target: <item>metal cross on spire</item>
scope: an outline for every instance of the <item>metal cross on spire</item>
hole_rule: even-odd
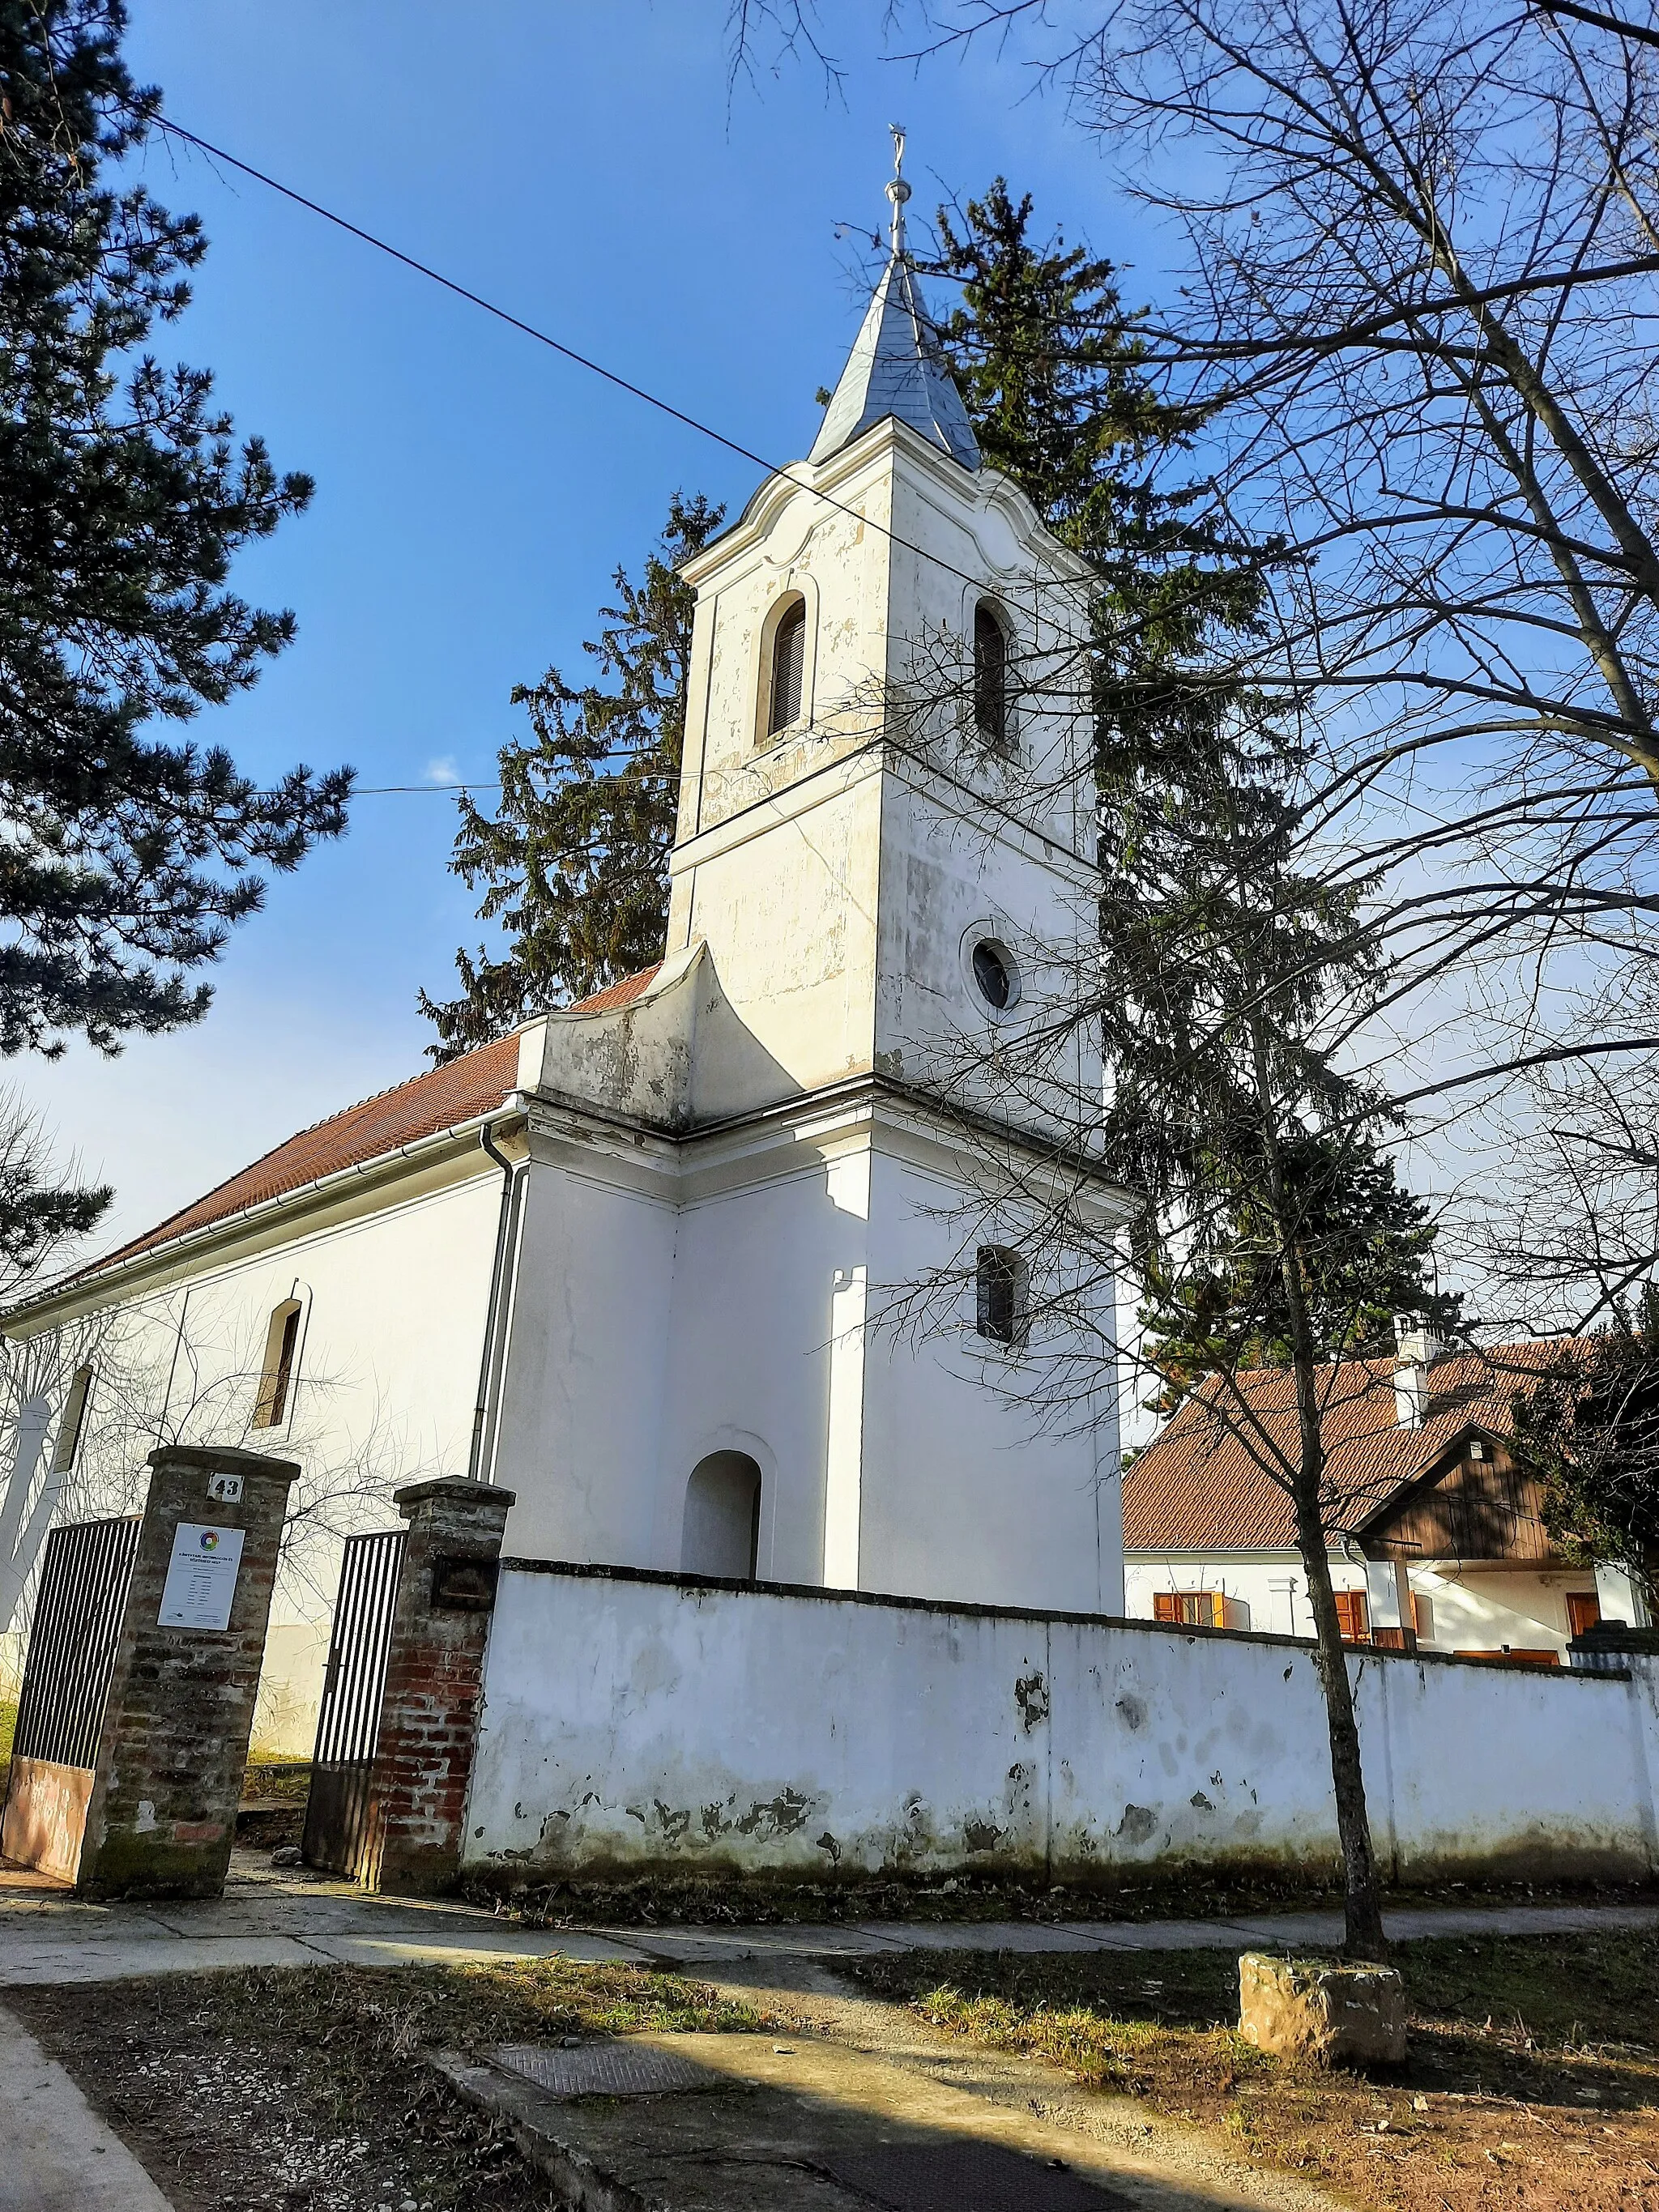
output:
[[[905,251],[905,227],[904,205],[912,194],[912,188],[902,174],[907,134],[903,125],[896,123],[890,125],[894,143],[894,177],[884,189],[892,206],[890,233],[891,251],[894,258],[902,258]]]
[[[919,283],[906,254],[904,208],[913,189],[902,175],[906,136],[902,125],[892,124],[894,175],[884,188],[892,205],[891,251],[811,452],[811,463],[823,463],[884,419],[896,419],[971,472],[981,465],[976,438],[921,301]]]

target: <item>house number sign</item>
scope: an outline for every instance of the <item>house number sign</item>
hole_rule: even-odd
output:
[[[177,1525],[158,1616],[158,1626],[216,1632],[228,1630],[239,1571],[244,1537],[243,1530],[182,1522]]]

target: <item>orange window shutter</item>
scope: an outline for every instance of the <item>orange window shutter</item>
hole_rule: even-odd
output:
[[[1358,1589],[1334,1592],[1341,1636],[1346,1641],[1358,1643],[1366,1641],[1369,1624],[1365,1594]]]
[[[1154,1620],[1176,1624],[1179,1620],[1179,1601],[1176,1594],[1170,1592],[1156,1592],[1154,1595]]]

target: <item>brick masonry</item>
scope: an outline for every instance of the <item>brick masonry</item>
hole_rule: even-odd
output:
[[[474,1481],[442,1478],[402,1489],[394,1498],[409,1525],[394,1614],[370,1797],[368,1846],[359,1877],[368,1887],[403,1893],[441,1894],[458,1881],[502,1530],[514,1493]]]
[[[100,1736],[76,1887],[82,1896],[215,1896],[222,1892],[228,1864],[253,1715],[281,1535],[297,1464],[240,1449],[174,1447],[155,1451],[134,1571]],[[181,1521],[243,1530],[243,1547],[227,1631],[162,1627],[158,1620],[176,1529]],[[240,1477],[240,1499],[209,1496],[216,1476]]]

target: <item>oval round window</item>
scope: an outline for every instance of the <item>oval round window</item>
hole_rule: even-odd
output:
[[[971,957],[975,981],[982,998],[994,1011],[1003,1012],[1013,1004],[1018,994],[1018,973],[1011,957],[1004,947],[991,939],[983,939],[975,945]]]

